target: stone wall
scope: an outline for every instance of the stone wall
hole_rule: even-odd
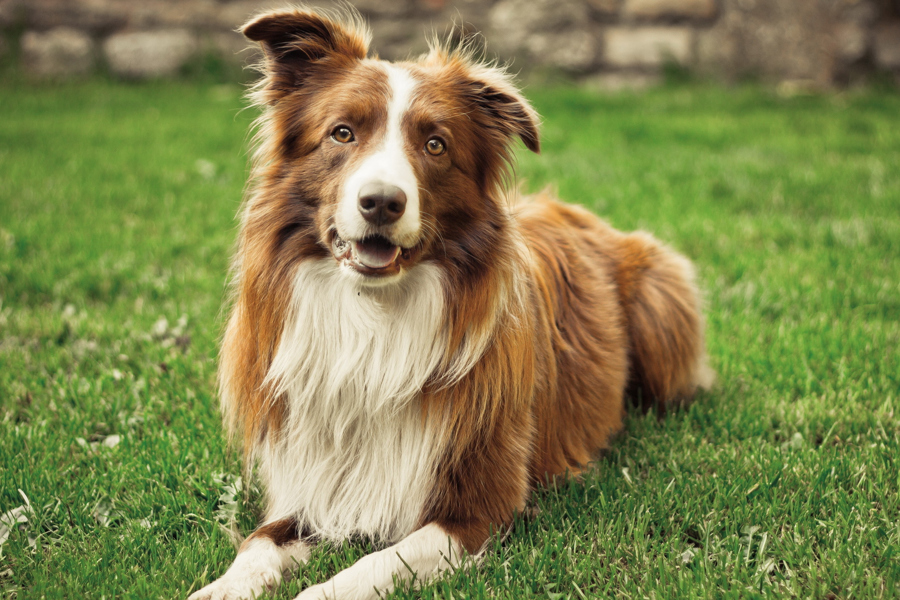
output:
[[[851,83],[877,73],[900,80],[900,0],[356,0],[355,5],[368,19],[374,32],[374,48],[382,57],[394,59],[417,55],[426,49],[426,35],[445,35],[451,22],[462,23],[467,32],[483,32],[488,54],[512,62],[512,68],[527,77],[554,77],[560,74],[606,88],[643,86],[657,81],[668,64],[726,80],[750,77],[822,88]],[[19,63],[30,78],[75,78],[103,68],[122,78],[170,77],[205,57],[217,57],[226,64],[239,65],[254,61],[254,52],[234,29],[259,10],[279,6],[279,1],[221,0],[0,0],[0,55]],[[336,4],[330,0],[318,0],[310,5],[329,8]]]

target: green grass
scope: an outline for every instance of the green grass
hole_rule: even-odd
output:
[[[530,94],[545,119],[542,156],[523,155],[518,174],[529,190],[555,182],[563,197],[592,207],[621,229],[647,228],[694,259],[708,300],[709,352],[720,377],[716,389],[662,420],[632,412],[625,432],[582,483],[562,483],[534,494],[535,516],[517,522],[510,536],[487,552],[479,568],[459,571],[417,593],[396,593],[399,598],[596,598],[900,597],[900,405],[900,97],[882,91],[785,99],[755,88],[672,87],[640,96],[601,97],[575,90],[533,90]],[[239,88],[183,84],[126,86],[97,82],[64,87],[0,87],[0,514],[29,503],[31,509],[0,550],[0,590],[15,598],[180,598],[224,571],[234,553],[220,525],[236,512],[236,527],[249,532],[258,510],[258,493],[250,483],[233,492],[241,467],[237,453],[225,446],[216,406],[214,375],[224,282],[247,165],[245,148],[252,111],[243,111]],[[360,543],[315,552],[312,563],[273,596],[285,599],[351,563],[369,549]]]

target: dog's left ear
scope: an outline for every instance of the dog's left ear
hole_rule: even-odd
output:
[[[283,10],[262,14],[252,19],[241,28],[241,32],[250,40],[259,42],[265,54],[265,74],[268,78],[266,88],[275,94],[275,99],[305,84],[320,65],[332,70],[340,66],[342,61],[357,61],[367,57],[370,35],[366,27],[356,15],[350,14],[344,19],[330,18],[307,10]]]
[[[466,85],[468,95],[487,117],[491,128],[499,129],[509,138],[517,136],[521,138],[527,148],[536,153],[540,153],[539,127],[540,117],[511,81],[509,75],[500,68],[480,65],[469,69],[469,80]]]

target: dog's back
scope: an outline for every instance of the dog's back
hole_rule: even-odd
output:
[[[545,376],[538,378],[535,402],[538,419],[538,449],[531,472],[537,481],[551,474],[579,471],[622,425],[624,395],[629,392],[646,405],[661,408],[691,398],[698,388],[708,388],[714,377],[706,362],[702,316],[691,263],[644,232],[623,234],[583,208],[562,204],[544,192],[516,206],[516,219],[533,256],[539,317]]]

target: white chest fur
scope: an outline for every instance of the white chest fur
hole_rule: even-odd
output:
[[[268,379],[289,400],[288,418],[279,436],[266,442],[259,453],[261,472],[268,494],[268,519],[291,516],[326,538],[339,539],[358,533],[391,542],[415,529],[433,482],[436,462],[442,452],[440,423],[423,421],[419,400],[422,387],[440,363],[445,347],[443,327],[444,299],[439,268],[426,264],[418,265],[395,285],[381,288],[362,287],[340,271],[332,259],[302,263],[295,277],[291,310]]]

